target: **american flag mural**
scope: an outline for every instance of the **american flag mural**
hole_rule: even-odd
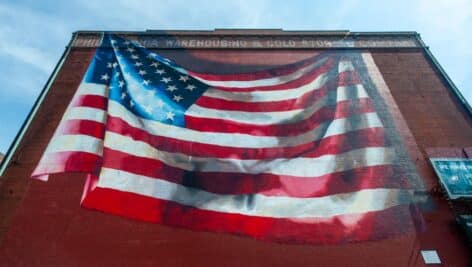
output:
[[[386,138],[385,128],[361,79],[361,75],[349,57],[342,53],[327,52],[292,64],[248,73],[224,74],[197,73],[181,67],[172,61],[146,49],[136,42],[114,35],[105,35],[74,97],[32,176],[46,181],[49,174],[64,172],[84,172],[88,176],[81,205],[88,208],[150,222],[199,230],[237,234],[270,241],[320,244],[378,239],[411,230],[410,209],[411,203],[410,186],[399,178],[401,169],[396,162],[396,152]]]

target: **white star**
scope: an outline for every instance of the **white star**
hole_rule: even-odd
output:
[[[125,45],[129,45],[131,43],[129,41],[125,41],[124,43]]]
[[[174,119],[175,114],[171,111],[170,111],[166,113],[166,118],[171,120],[172,122]]]
[[[152,62],[154,63],[150,64],[151,67],[156,67],[156,69],[159,65],[160,64],[156,62]]]
[[[166,90],[167,90],[171,92],[175,91],[176,89],[177,91],[177,87],[175,85],[172,85],[168,86]]]
[[[103,80],[108,81],[110,77],[109,77],[107,73],[103,74],[105,75],[101,75],[101,80]]]
[[[112,65],[113,68],[117,67],[118,65],[117,61],[116,63],[115,61]]]
[[[171,77],[165,77],[160,80],[164,82],[164,83],[168,83],[172,81]]]
[[[153,109],[154,108],[150,105],[147,105],[142,108],[149,114],[151,114]]]
[[[113,63],[112,62],[108,62],[107,64],[107,68],[112,68],[113,67]]]
[[[129,51],[131,53],[135,51],[135,49],[131,47],[126,50]],[[129,43],[128,42],[128,44],[129,44]]]
[[[139,72],[138,73],[142,76],[148,73],[144,70],[139,70]]]
[[[190,77],[186,75],[184,76],[181,75],[179,78],[180,81],[187,82],[187,81],[189,78]]]
[[[121,95],[121,99],[124,99],[126,97],[126,93],[124,91]]]
[[[173,100],[177,101],[175,102],[181,102],[179,101],[183,99],[184,98],[179,95],[174,95],[173,98]]]
[[[125,84],[124,81],[120,80],[119,82],[119,86],[121,89],[124,85]]]
[[[157,56],[157,54],[153,52],[149,53],[148,56],[149,58],[153,58]]]
[[[139,56],[132,54],[131,57],[133,59],[138,59],[139,57]]]
[[[132,108],[135,104],[131,99],[130,101],[130,105]]]
[[[144,65],[140,62],[136,62],[134,65],[138,67]]]
[[[157,73],[161,75],[165,73],[165,70],[161,69],[156,69],[155,73]]]
[[[117,41],[112,39],[110,42],[113,44],[116,44],[117,42]]]
[[[149,85],[150,81],[151,80],[143,80],[142,84],[146,85],[147,87]]]
[[[120,76],[120,72],[116,72],[115,74],[115,78],[116,77]]]
[[[162,109],[164,105],[164,102],[160,99],[158,99],[156,105],[158,108]]]
[[[192,90],[196,88],[194,85],[190,84],[188,85],[187,85],[185,89],[189,90],[190,91],[194,91]]]

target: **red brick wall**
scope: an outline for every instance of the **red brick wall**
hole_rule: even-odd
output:
[[[0,180],[0,215],[0,243],[5,236],[5,233],[10,227],[12,217],[25,194],[31,181],[28,177],[32,172],[34,166],[38,161],[62,116],[63,113],[81,80],[81,77],[87,68],[89,60],[94,53],[90,49],[86,51],[72,51],[64,64],[31,125],[20,144],[15,154],[12,158],[9,166]]]
[[[465,248],[466,242],[454,221],[451,210],[458,207],[446,201],[442,194],[435,191],[439,188],[438,180],[428,160],[428,156],[457,157],[465,157],[472,144],[472,118],[458,102],[456,98],[441,80],[438,74],[431,65],[423,53],[415,52],[400,52],[373,52],[373,57],[391,91],[397,105],[414,137],[422,156],[414,161],[416,165],[432,198],[435,206],[431,212],[424,211],[423,215],[426,222],[426,232],[418,236],[423,249],[437,249],[447,266],[470,266],[470,261],[454,261],[459,258],[466,259],[471,257]]]
[[[289,265],[308,266],[408,266],[423,266],[418,249],[437,249],[444,262],[451,266],[467,266],[467,252],[460,234],[454,226],[452,214],[446,201],[433,194],[436,205],[434,211],[424,213],[427,226],[426,232],[418,235],[412,234],[388,240],[326,246],[290,245],[256,241],[251,239],[222,234],[198,232],[139,222],[80,208],[79,203],[84,180],[82,175],[55,175],[46,183],[29,179],[30,175],[53,133],[87,66],[93,51],[75,49],[70,54],[23,140],[4,176],[0,179],[0,265],[13,266],[141,266],[145,265],[176,266],[285,266]],[[445,146],[463,147],[472,146],[472,125],[420,51],[412,52],[385,51],[372,54],[421,151],[428,147]],[[204,59],[228,62],[217,71],[228,72],[233,69],[233,64],[255,65],[251,69],[259,69],[271,65],[286,64],[313,55],[314,51],[230,51],[203,50],[190,53],[179,51],[161,51],[165,55],[190,68],[200,70],[211,70],[211,64],[201,65],[197,59]],[[436,179],[424,156],[414,159],[416,165],[425,172],[424,179],[430,187],[436,183]]]
[[[376,52],[373,56],[386,81],[390,88],[393,95],[419,146],[423,149],[429,147],[466,147],[472,145],[472,123],[471,118],[456,101],[450,90],[449,91],[441,81],[440,78],[428,62],[422,53],[405,52],[385,53]]]

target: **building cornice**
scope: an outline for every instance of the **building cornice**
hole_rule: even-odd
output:
[[[96,47],[101,45],[101,38],[104,33],[115,34],[136,41],[147,48],[156,49],[334,49],[347,49],[400,48],[422,48],[422,43],[418,42],[417,32],[366,32],[334,31],[285,31],[278,29],[262,29],[258,30],[234,29],[216,29],[212,31],[162,30],[149,30],[140,32],[118,31],[78,31],[76,40],[72,43],[72,47]]]

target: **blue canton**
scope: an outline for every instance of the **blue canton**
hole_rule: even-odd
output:
[[[135,114],[143,118],[183,127],[185,123],[184,115],[187,109],[210,87],[187,74],[185,70],[170,60],[150,51],[133,41],[112,35],[104,35],[101,46],[97,50],[89,68],[84,78],[86,82],[104,84],[109,86],[109,98],[119,103]]]

